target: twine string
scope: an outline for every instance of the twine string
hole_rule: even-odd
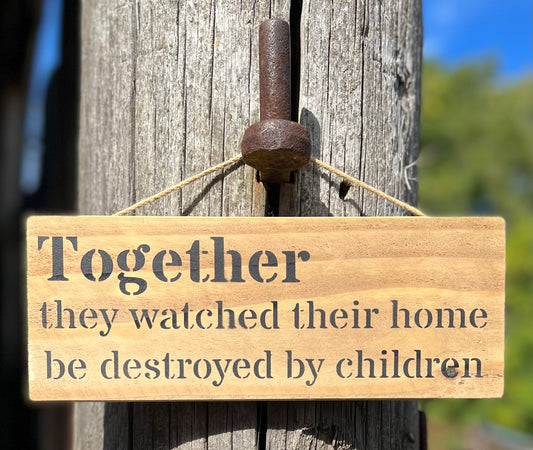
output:
[[[211,167],[193,176],[182,181],[140,201],[114,214],[116,216],[124,216],[132,213],[143,207],[156,201],[172,193],[180,190],[192,183],[212,173],[220,171],[241,161],[242,157],[240,154],[217,165]],[[369,185],[358,179],[350,176],[343,172],[315,158],[311,157],[310,162],[340,177],[346,182],[350,184],[364,189],[384,199],[389,202],[398,206],[416,216],[426,216],[420,210],[398,199],[397,199],[374,187]]]
[[[123,216],[129,214],[170,194],[174,192],[182,189],[188,185],[212,173],[220,171],[227,167],[237,163],[242,159],[242,155],[238,155],[217,165],[211,167],[195,175],[180,182],[138,202],[114,214],[116,216]]]
[[[350,176],[343,172],[331,166],[326,163],[315,158],[311,157],[310,161],[316,165],[323,168],[340,177],[348,183],[352,185],[360,187],[386,200],[391,203],[400,207],[416,216],[426,216],[423,212],[416,208],[398,199],[397,199],[374,187],[369,185],[358,179]]]

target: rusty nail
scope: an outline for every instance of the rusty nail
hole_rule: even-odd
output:
[[[291,108],[291,78],[290,55],[290,29],[287,22],[275,19],[271,19],[261,23],[259,31],[259,58],[260,100],[260,120],[277,119],[290,120]]]
[[[259,171],[261,181],[272,183],[288,182],[292,171],[299,169],[309,161],[310,153],[310,139],[309,134],[303,126],[295,122],[290,121],[291,105],[290,41],[290,30],[287,22],[277,19],[271,19],[261,23],[259,31],[260,98],[260,121],[247,129],[243,137],[241,146],[243,158],[246,163]]]

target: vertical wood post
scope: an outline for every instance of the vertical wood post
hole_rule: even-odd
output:
[[[422,31],[420,0],[389,1],[349,0],[342,2],[263,0],[230,1],[84,0],[82,8],[82,64],[79,157],[79,212],[86,214],[111,214],[151,194],[239,153],[243,130],[259,119],[258,27],[262,21],[272,16],[290,21],[293,32],[293,115],[310,131],[313,155],[403,200],[416,203],[416,190],[405,181],[415,170],[405,168],[417,159]],[[312,448],[327,449],[420,448],[419,421],[416,402],[355,402],[351,401],[293,402],[236,402],[78,403],[75,409],[75,449],[98,449]],[[138,212],[144,215],[263,216],[266,212],[284,215],[319,216],[399,215],[398,208],[352,187],[343,200],[338,179],[310,165],[299,172],[294,183],[266,191],[251,168],[242,165],[221,175],[212,175]]]

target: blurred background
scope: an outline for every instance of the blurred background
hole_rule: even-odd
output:
[[[410,180],[411,187],[419,190],[419,207],[428,214],[439,216],[493,215],[505,217],[507,232],[507,253],[505,393],[502,399],[478,400],[431,400],[420,403],[428,418],[428,449],[533,449],[533,124],[532,3],[527,0],[422,0],[424,16],[424,63],[422,93],[421,150],[418,162],[418,181]],[[23,299],[22,218],[27,211],[67,212],[75,210],[76,184],[76,143],[79,64],[80,0],[4,0],[0,4],[0,216],[1,371],[0,447],[6,449],[66,449],[70,438],[70,404],[32,405],[25,401],[24,305]]]
[[[532,2],[527,0],[423,0],[424,26],[424,65],[422,79],[421,149],[418,164],[419,207],[427,214],[439,216],[503,216],[506,221],[506,330],[505,353],[505,393],[502,399],[476,400],[431,400],[420,404],[428,419],[429,449],[533,449],[533,292],[533,145]]]

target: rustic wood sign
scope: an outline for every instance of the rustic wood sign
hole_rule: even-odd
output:
[[[27,225],[28,283],[28,342],[30,399],[38,400],[295,399],[386,398],[468,398],[501,396],[503,391],[504,322],[504,221],[497,218],[226,218],[161,217],[43,217],[29,217]]]

